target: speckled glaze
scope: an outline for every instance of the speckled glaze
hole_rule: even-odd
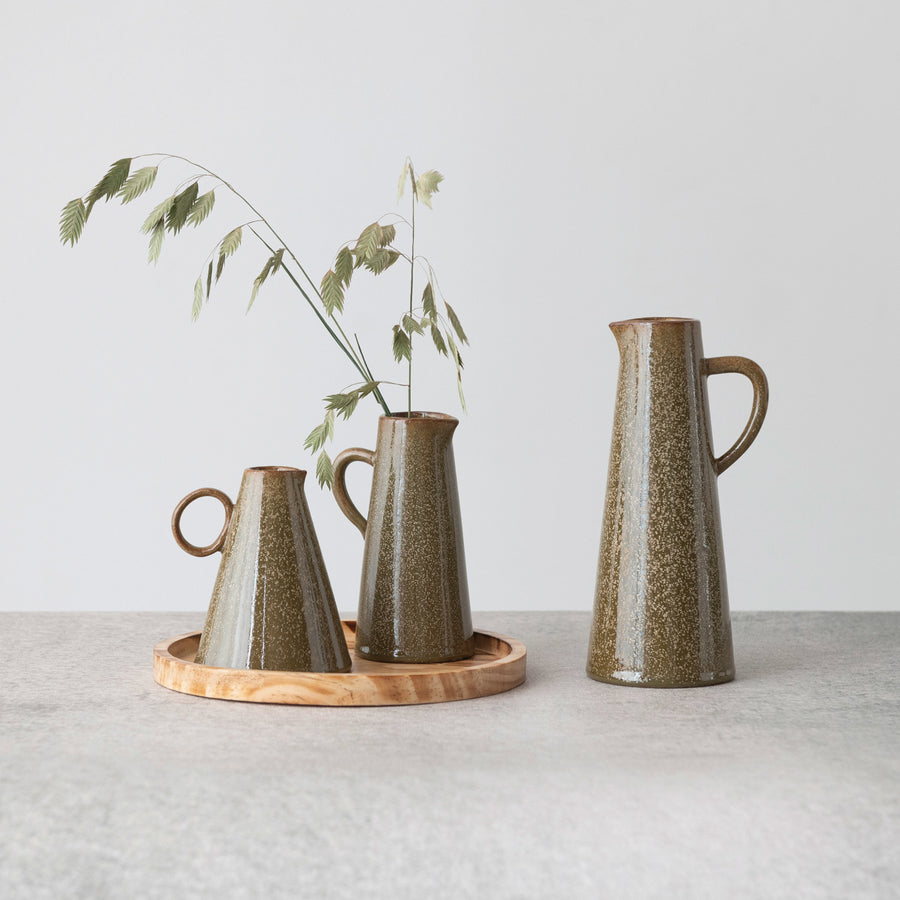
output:
[[[195,662],[225,668],[317,672],[345,672],[351,669],[351,660],[322,555],[304,494],[305,470],[274,466],[246,469],[235,506],[224,493],[207,488],[192,492],[180,502],[173,516],[173,532],[180,546],[192,555],[205,556],[221,550],[222,557]],[[215,496],[226,508],[226,523],[215,543],[201,549],[188,543],[180,532],[180,517],[187,505],[199,496]]]
[[[375,452],[354,447],[341,453],[335,461],[334,496],[340,507],[365,537],[355,651],[358,656],[383,662],[439,663],[471,657],[475,651],[468,592],[461,521],[452,440],[458,420],[448,415],[416,411],[409,416],[380,417]],[[368,462],[374,469],[368,519],[363,518],[346,493],[345,468],[353,461]]]
[[[735,674],[716,477],[741,456],[754,439],[765,416],[768,394],[765,376],[758,365],[742,357],[703,358],[700,323],[692,319],[648,318],[612,323],[610,327],[619,345],[620,363],[599,566],[587,669],[591,678],[616,684],[651,687],[694,687],[731,681]],[[726,372],[742,373],[752,381],[755,401],[748,425],[736,443],[718,459],[713,455],[705,377]]]

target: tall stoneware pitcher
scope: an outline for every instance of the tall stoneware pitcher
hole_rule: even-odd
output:
[[[716,478],[740,457],[756,437],[766,413],[768,394],[766,378],[758,364],[738,356],[704,358],[699,320],[673,318],[644,318],[612,323],[610,327],[619,345],[620,363],[600,555],[587,670],[591,678],[616,684],[653,687],[691,687],[727,682],[735,677]],[[738,372],[751,380],[754,396],[751,417],[737,442],[719,458],[713,454],[706,386],[707,375]]]
[[[451,416],[428,412],[380,417],[375,451],[355,447],[344,451],[335,459],[334,499],[365,539],[356,636],[356,655],[383,662],[436,663],[471,657],[474,652],[474,636],[471,621],[462,530],[452,439],[458,420]],[[348,496],[345,481],[346,467],[357,460],[375,467],[367,518],[363,517]]]

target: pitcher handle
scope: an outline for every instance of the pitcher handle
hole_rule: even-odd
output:
[[[368,522],[351,500],[347,491],[345,479],[347,466],[352,462],[356,461],[365,462],[374,466],[375,452],[362,448],[349,448],[340,453],[336,458],[334,464],[334,472],[333,493],[338,506],[345,515],[360,531],[364,538]]]
[[[181,548],[193,556],[202,557],[208,556],[223,549],[232,517],[234,506],[231,500],[224,492],[210,488],[201,488],[186,495],[177,505],[172,515],[172,530],[176,541]],[[197,547],[185,539],[181,531],[180,525],[181,517],[187,506],[195,500],[205,496],[211,496],[220,501],[225,509],[225,522],[219,534],[211,544],[204,547]]]
[[[703,369],[705,375],[732,373],[742,374],[750,380],[753,387],[754,398],[750,418],[741,435],[730,449],[713,461],[717,476],[722,473],[741,457],[757,436],[766,414],[768,403],[768,387],[766,377],[761,367],[749,359],[738,356],[724,356],[704,360]]]

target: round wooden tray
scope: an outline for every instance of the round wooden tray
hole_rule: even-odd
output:
[[[439,664],[413,664],[381,663],[355,657],[355,620],[343,620],[342,624],[353,663],[350,673],[319,673],[218,668],[193,663],[202,633],[193,632],[161,642],[154,649],[154,678],[159,684],[176,691],[204,697],[253,702],[324,706],[372,706],[432,703],[469,699],[504,692],[525,682],[526,647],[512,638],[487,632],[475,632],[476,653],[471,659]]]

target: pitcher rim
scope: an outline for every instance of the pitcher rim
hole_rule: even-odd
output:
[[[452,423],[458,424],[459,420],[455,417],[451,415],[443,413],[428,411],[414,410],[410,412],[392,413],[390,416],[386,415],[379,416],[381,420],[390,421],[405,421],[409,422],[424,421],[430,421]]]
[[[660,325],[674,325],[699,324],[699,320],[694,318],[672,317],[640,317],[624,320],[615,321],[608,324],[611,329],[622,326],[639,324]]]

